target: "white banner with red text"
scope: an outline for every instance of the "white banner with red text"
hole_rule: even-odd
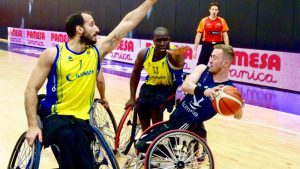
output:
[[[298,65],[300,65],[300,53],[293,53],[272,51],[238,48],[234,48],[235,52],[235,58],[230,70],[230,79],[235,81],[283,89],[300,92],[300,75]],[[38,30],[15,28],[8,27],[8,39],[10,43],[13,43],[31,46],[43,48],[51,47],[63,42],[67,42],[69,39],[66,33],[60,32]],[[152,45],[154,41],[150,40],[134,39],[124,38],[112,53],[107,54],[106,59],[111,60],[133,64],[139,51]],[[195,67],[198,59],[192,57],[193,44],[180,43],[172,42],[173,45],[178,46],[187,46],[191,47],[185,53],[186,58],[185,61],[184,72],[191,73]],[[201,46],[200,44],[197,53],[198,57],[201,50]],[[106,36],[100,36],[97,38],[103,38]]]

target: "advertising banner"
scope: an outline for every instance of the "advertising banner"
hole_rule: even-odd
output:
[[[16,28],[8,27],[8,39],[9,43],[12,43],[24,45],[25,43],[25,31],[24,29]]]
[[[235,58],[230,70],[230,79],[236,81],[267,86],[296,91],[300,91],[300,82],[299,84],[300,76],[299,70],[300,60],[300,54],[295,53],[281,52],[249,49],[234,48],[235,52]]]
[[[57,44],[61,44],[60,43],[69,41],[69,37],[68,37],[67,33],[63,32],[57,32],[51,31],[49,32],[50,42],[48,44],[53,47],[54,46],[56,46]]]
[[[234,48],[235,52],[235,57],[230,70],[230,79],[235,81],[283,89],[300,92],[300,72],[299,74],[300,57],[300,53],[293,53],[272,51],[238,48]],[[66,33],[60,32],[38,30],[14,28],[8,27],[8,38],[9,42],[19,44],[44,48],[51,47],[62,42],[67,42],[69,39]],[[139,51],[152,45],[154,41],[150,40],[133,39],[124,38],[112,53],[107,54],[106,59],[111,60],[133,64]],[[184,72],[191,73],[195,67],[201,50],[201,45],[199,45],[197,56],[195,59],[192,55],[193,44],[170,42],[177,47],[184,46],[188,46],[189,48],[185,54],[185,59]],[[106,36],[99,36],[100,39]]]
[[[106,59],[122,62],[128,63],[132,63],[133,64],[140,49],[141,49],[140,44],[140,40],[138,39],[134,39],[124,38],[116,48],[115,50],[114,50],[106,56]]]
[[[46,48],[49,47],[49,39],[50,41],[48,34],[49,36],[49,32],[48,31],[36,30],[29,29],[25,29],[25,45],[30,46],[38,47],[42,48]]]

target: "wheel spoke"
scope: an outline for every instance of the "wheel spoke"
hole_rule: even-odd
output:
[[[168,168],[186,168],[199,169],[197,168],[206,169],[211,169],[214,167],[212,154],[207,146],[200,137],[190,132],[181,130],[175,131],[169,131],[158,136],[150,146],[149,148],[150,150],[146,156],[146,162],[148,167]],[[203,153],[205,149],[205,154]],[[198,157],[199,153],[201,155]]]

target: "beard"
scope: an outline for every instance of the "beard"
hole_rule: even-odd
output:
[[[212,74],[220,72],[222,69],[222,67],[216,65],[215,64],[212,68],[210,64],[209,67],[208,72],[212,73]]]
[[[90,35],[88,35],[85,31],[82,36],[80,38],[81,43],[85,43],[87,45],[92,45],[96,43],[98,41],[96,40],[91,39],[94,38]]]

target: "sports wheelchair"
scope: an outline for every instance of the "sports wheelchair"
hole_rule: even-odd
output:
[[[158,168],[164,169],[165,168],[176,168],[180,169],[187,168],[195,168],[214,169],[214,161],[212,153],[205,140],[195,133],[187,129],[190,129],[188,125],[184,125],[176,129],[171,129],[157,130],[168,122],[160,122],[151,126],[141,134],[141,128],[138,120],[138,116],[133,107],[129,107],[125,112],[119,124],[116,136],[115,147],[122,157],[126,158],[126,162],[122,168],[141,168],[143,165],[145,169]],[[132,149],[132,144],[136,144],[139,139],[144,139],[142,138],[148,135],[154,135],[154,137],[145,142],[145,148],[142,152],[138,149]],[[175,99],[177,103],[180,100]],[[164,104],[160,107],[163,108]]]
[[[99,117],[101,117],[98,104],[102,102],[100,99],[95,99],[93,106],[90,111],[90,124],[94,132],[95,140],[91,144],[91,148],[93,152],[94,158],[94,168],[96,169],[105,168],[109,168],[118,169],[119,167],[114,156],[114,154],[109,145],[104,138],[108,138],[112,135],[107,133],[112,129],[107,129],[112,124],[102,123]],[[44,145],[36,139],[32,146],[29,146],[25,138],[27,132],[24,132],[19,138],[14,148],[9,161],[8,169],[38,169],[41,155],[41,151]],[[57,161],[59,161],[58,155],[59,151],[53,144],[51,148],[55,156]],[[40,102],[46,95],[38,95],[38,101]],[[114,121],[114,119],[110,119],[112,120],[108,122]],[[102,131],[106,131],[104,135]],[[114,127],[113,133],[115,129]]]

